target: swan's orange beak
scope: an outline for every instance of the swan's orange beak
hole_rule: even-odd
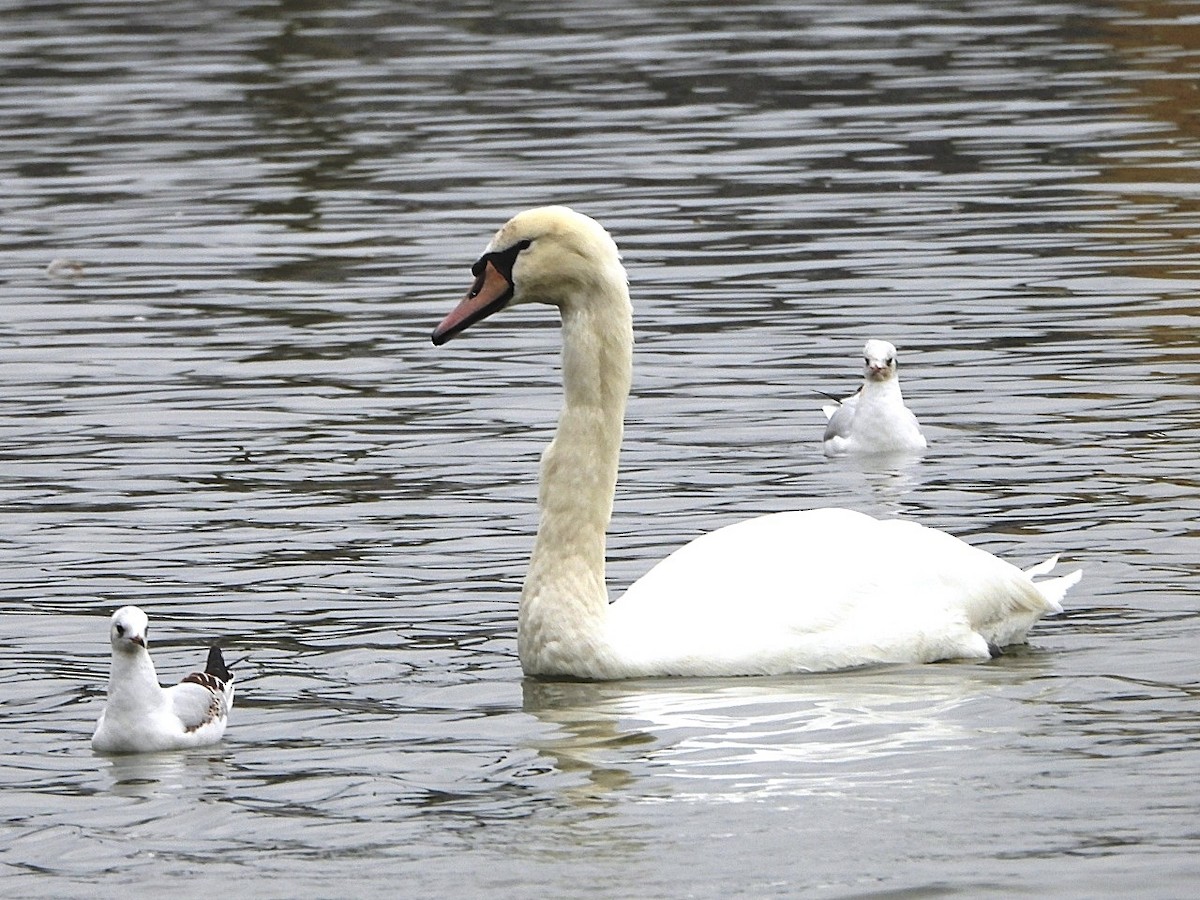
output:
[[[434,330],[431,337],[434,345],[440,346],[472,324],[485,318],[502,308],[512,298],[513,284],[496,267],[491,260],[485,258],[477,269],[476,281],[466,295]]]

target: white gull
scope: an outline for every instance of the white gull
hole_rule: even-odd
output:
[[[219,647],[211,646],[205,670],[189,674],[177,685],[167,688],[160,686],[147,646],[148,618],[137,606],[126,606],[117,610],[111,618],[110,637],[113,651],[107,703],[100,717],[91,743],[94,750],[101,753],[140,753],[204,746],[218,742],[225,731],[234,697],[234,678],[226,668]]]
[[[829,421],[823,437],[824,452],[828,456],[860,454],[910,453],[922,450],[928,445],[916,417],[904,404],[897,373],[896,349],[890,342],[869,339],[864,346],[864,382],[857,392],[839,403],[822,406]]]

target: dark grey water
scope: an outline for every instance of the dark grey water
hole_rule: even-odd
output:
[[[414,4],[285,2],[5,3],[0,10],[0,594],[3,767],[0,771],[0,891],[6,896],[538,896],[1190,895],[1200,880],[1197,831],[1200,362],[1200,4],[1155,2],[632,3]],[[786,679],[559,685],[523,682],[515,657],[515,605],[535,522],[535,459],[555,423],[558,335],[547,310],[520,311],[435,351],[427,333],[468,284],[468,268],[494,229],[522,207],[564,201],[601,219],[623,245],[636,303],[635,381],[611,542],[610,580],[617,591],[687,537],[753,513],[828,503],[917,518],[1027,565],[1057,550],[1087,571],[1064,616],[1039,624],[1029,649],[995,661]],[[177,679],[219,635],[239,673],[240,694],[226,742],[213,750],[124,760],[95,757],[87,746],[108,676],[107,616],[125,602],[148,611],[161,675]],[[906,395],[934,442],[921,462],[880,471],[822,458],[819,391],[849,392],[867,336],[898,344]],[[82,271],[45,271],[56,257],[77,261]]]

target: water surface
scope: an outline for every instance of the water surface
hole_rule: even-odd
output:
[[[26,3],[0,9],[0,284],[0,598],[5,764],[0,771],[0,888],[9,897],[228,892],[260,896],[581,896],[1188,895],[1196,883],[1198,495],[1200,8],[1193,3],[645,3],[400,4],[354,3]],[[548,310],[520,309],[435,349],[428,332],[468,285],[470,266],[495,228],[522,207],[567,202],[603,221],[623,247],[636,305],[635,379],[609,551],[614,594],[685,539],[750,514],[828,503],[922,520],[1026,566],[1056,552],[1087,572],[1064,615],[1038,624],[1029,647],[990,663],[893,668],[801,678],[554,684],[523,681],[515,656],[515,605],[535,523],[535,467],[558,408],[557,331]],[[125,602],[148,610],[161,677],[177,680],[217,636],[240,677],[228,739],[210,750],[127,759],[97,758],[87,746],[108,673],[107,616]],[[933,441],[923,460],[880,467],[822,457],[820,394],[853,391],[866,338],[896,343],[906,396]]]

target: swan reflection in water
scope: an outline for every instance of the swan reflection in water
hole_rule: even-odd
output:
[[[523,709],[554,729],[556,734],[533,747],[561,772],[582,774],[587,781],[569,792],[573,802],[602,802],[608,793],[633,791],[651,799],[745,800],[774,795],[838,795],[911,782],[916,771],[976,741],[984,715],[971,707],[1001,693],[1009,693],[1044,673],[1038,653],[1022,652],[987,664],[881,667],[829,675],[736,679],[697,679],[590,682],[523,680]]]

